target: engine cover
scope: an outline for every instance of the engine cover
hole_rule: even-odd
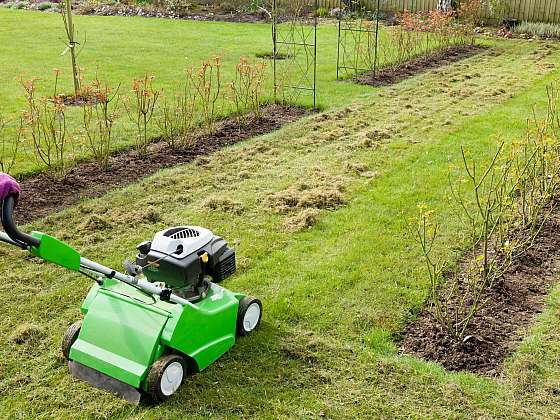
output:
[[[157,232],[152,242],[143,243],[138,246],[140,252],[137,256],[137,264],[143,268],[143,273],[150,282],[163,282],[177,294],[184,296],[196,296],[201,293],[201,289],[204,285],[204,278],[209,275],[214,282],[218,283],[235,272],[236,267],[234,250],[228,247],[226,241],[215,235],[208,229],[196,226],[179,226]]]

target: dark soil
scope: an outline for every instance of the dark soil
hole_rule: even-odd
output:
[[[257,53],[254,55],[258,58],[273,60],[274,56],[273,52],[269,52],[267,53]],[[276,60],[284,60],[290,58],[292,58],[292,55],[277,52],[276,55]]]
[[[106,16],[134,16],[176,19],[198,20],[205,21],[240,22],[246,23],[263,22],[269,22],[270,18],[267,13],[263,11],[257,12],[245,12],[220,10],[220,8],[206,7],[196,10],[177,11],[150,5],[144,5],[124,4],[120,3],[114,4],[95,4],[84,3],[77,7],[76,11],[78,14]]]
[[[379,71],[373,78],[373,72],[358,76],[357,83],[375,86],[383,86],[395,84],[401,81],[425,72],[431,69],[444,66],[473,56],[487,49],[488,47],[476,45],[459,45],[450,47],[442,51],[424,56],[414,59],[399,67],[386,69]]]
[[[81,15],[114,16],[137,16],[149,18],[181,19],[186,20],[231,22],[244,23],[270,23],[272,18],[270,12],[260,7],[253,11],[238,10],[225,3],[207,4],[185,3],[176,7],[165,7],[147,3],[140,4],[110,3],[103,3],[78,0],[74,7],[74,13]],[[54,6],[46,9],[39,8],[45,3],[41,0],[32,0],[21,9],[39,11],[49,13],[58,12],[58,8]],[[291,20],[291,18],[280,15],[276,17],[279,23]],[[312,11],[307,11],[307,18],[312,19]],[[0,4],[6,1],[0,0]],[[59,0],[53,0],[57,4]]]
[[[123,187],[154,173],[160,169],[190,162],[197,157],[210,154],[225,146],[231,145],[246,139],[274,131],[286,124],[295,121],[310,112],[306,109],[272,105],[263,110],[262,119],[239,126],[237,120],[233,118],[219,122],[213,135],[198,135],[194,146],[187,149],[172,150],[166,142],[160,142],[150,145],[147,157],[143,157],[134,149],[110,157],[108,170],[104,171],[94,162],[81,163],[71,169],[63,180],[55,180],[43,173],[21,181],[22,192],[18,206],[26,211],[16,213],[17,222],[25,223],[75,204],[84,198],[98,197],[112,189]]]
[[[546,298],[553,285],[557,282],[557,275],[560,268],[560,208],[557,206],[554,214],[545,224],[533,247],[516,260],[498,284],[486,293],[484,297],[485,304],[480,312],[476,314],[466,333],[464,342],[458,342],[439,327],[426,307],[418,319],[407,328],[401,347],[403,352],[441,363],[445,368],[455,371],[468,371],[493,376],[501,374],[503,361],[512,353],[523,338],[525,332],[533,324],[535,316],[543,311]],[[452,299],[452,305],[456,305],[465,287],[459,287],[456,299]]]
[[[62,100],[65,106],[80,106],[88,104],[91,105],[95,104],[97,101],[95,97],[85,97],[70,95],[66,95],[62,94],[58,96],[62,99]]]

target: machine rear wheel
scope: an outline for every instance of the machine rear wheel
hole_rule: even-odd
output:
[[[262,316],[262,304],[259,299],[251,297],[245,297],[240,301],[239,305],[237,321],[237,334],[241,336],[245,336],[251,333],[259,326]]]
[[[82,324],[82,320],[80,320],[73,323],[66,331],[63,336],[61,348],[62,348],[62,353],[65,359],[69,361],[69,356],[70,350],[72,346],[78,337]]]
[[[155,402],[163,402],[173,395],[177,391],[181,385],[187,372],[185,359],[181,355],[172,354],[163,356],[154,363],[150,369],[147,379],[147,390],[149,394]]]

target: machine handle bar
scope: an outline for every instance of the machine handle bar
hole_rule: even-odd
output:
[[[2,203],[2,215],[1,213],[2,225],[5,232],[14,245],[18,245],[22,244],[28,247],[39,247],[41,241],[37,238],[22,232],[18,229],[13,219],[13,213],[16,201],[14,196],[12,195],[5,198]],[[82,257],[80,262],[82,267],[95,271],[103,275],[116,278],[116,279],[140,288],[149,293],[157,295],[161,295],[162,289],[144,280],[134,278],[134,277],[118,272]],[[169,299],[172,302],[197,308],[197,307],[187,300],[180,297],[174,294],[170,294]],[[6,242],[10,242],[1,231],[0,239]]]
[[[30,247],[39,247],[40,243],[39,239],[20,231],[17,227],[13,219],[13,213],[16,201],[14,196],[12,195],[4,198],[2,205],[2,226],[7,235],[15,242],[24,244]]]

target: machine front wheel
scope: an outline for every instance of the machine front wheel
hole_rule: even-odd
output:
[[[82,324],[82,320],[80,320],[73,323],[66,331],[63,336],[61,348],[62,348],[62,353],[65,359],[69,360],[70,349],[78,337]]]
[[[259,299],[251,297],[245,297],[240,301],[239,305],[237,321],[237,334],[241,336],[246,336],[255,330],[260,324],[262,316],[262,304]]]
[[[163,356],[154,363],[150,369],[147,379],[147,389],[148,393],[155,402],[162,402],[166,400],[174,394],[178,390],[182,383],[186,373],[186,361],[182,356],[173,354]]]

